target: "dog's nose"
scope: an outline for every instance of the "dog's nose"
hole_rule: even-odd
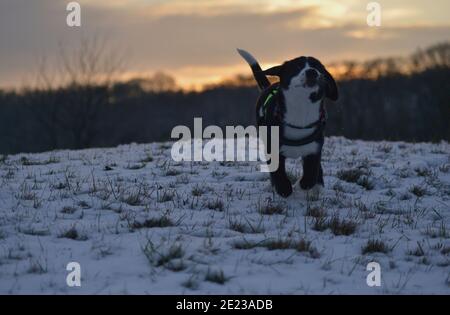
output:
[[[307,69],[305,75],[306,73],[306,78],[309,80],[313,80],[317,79],[318,75],[317,71],[314,69]]]

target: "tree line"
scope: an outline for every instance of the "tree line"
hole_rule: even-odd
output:
[[[59,76],[51,76],[44,66],[40,69],[35,86],[15,91],[0,91],[0,153],[37,152],[59,149],[79,149],[93,147],[108,147],[133,142],[142,143],[169,140],[172,128],[177,125],[192,127],[194,117],[202,117],[204,125],[255,125],[255,103],[259,93],[250,76],[239,76],[214,85],[205,86],[202,91],[184,91],[178,88],[174,79],[160,72],[150,79],[135,79],[124,82],[113,82],[114,74],[121,71],[119,59],[109,56],[103,46],[96,42],[88,43],[75,55],[69,56],[62,54]],[[341,63],[338,78],[341,99],[327,105],[329,117],[326,133],[330,135],[340,135],[354,139],[377,140],[429,141],[450,140],[450,43],[441,43],[407,57],[378,59],[361,63],[347,62]]]

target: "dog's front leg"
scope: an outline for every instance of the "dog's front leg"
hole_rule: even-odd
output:
[[[324,186],[323,171],[322,165],[320,161],[319,164],[319,171],[317,183],[321,185],[322,187]]]
[[[304,190],[308,190],[314,187],[318,182],[320,183],[319,177],[321,175],[320,154],[316,154],[310,155],[303,157],[303,176],[300,182],[300,187]],[[322,180],[321,179],[323,185],[323,178]]]
[[[288,178],[285,169],[285,157],[284,157],[280,155],[279,158],[279,165],[278,169],[274,172],[270,172],[271,182],[273,186],[274,186],[276,191],[279,195],[283,197],[287,197],[291,195],[292,193],[292,187],[291,183]]]

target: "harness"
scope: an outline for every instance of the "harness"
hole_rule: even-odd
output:
[[[298,126],[287,123],[284,124],[291,128],[298,129],[300,130],[305,129],[316,128],[313,133],[306,137],[299,139],[294,140],[285,138],[284,136],[280,136],[280,143],[285,145],[292,146],[300,146],[311,143],[317,140],[322,137],[323,133],[326,123],[327,115],[323,104],[322,102],[320,109],[320,116],[318,120],[306,126]],[[276,89],[271,90],[263,104],[263,111],[266,117],[268,112],[268,111],[271,104],[274,104],[273,100],[275,99],[279,91],[277,87]],[[282,120],[281,114],[279,110],[275,114],[280,121]]]

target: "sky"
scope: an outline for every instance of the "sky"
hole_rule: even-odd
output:
[[[357,0],[131,0],[77,0],[81,7],[81,27],[70,28],[66,23],[68,0],[0,0],[0,87],[21,87],[27,84],[43,58],[50,64],[55,64],[61,47],[69,51],[78,47],[83,38],[102,37],[108,44],[107,48],[123,57],[125,66],[121,74],[123,78],[136,76],[147,77],[158,71],[164,71],[176,77],[179,84],[188,88],[230,77],[238,73],[249,74],[249,68],[236,52],[235,47],[243,48],[255,55],[264,68],[303,55],[313,55],[326,64],[346,60],[364,60],[376,57],[405,55],[438,42],[450,40],[450,0],[389,0],[377,1],[381,6],[381,27],[368,27],[366,20],[368,13],[366,6],[371,1]]]

